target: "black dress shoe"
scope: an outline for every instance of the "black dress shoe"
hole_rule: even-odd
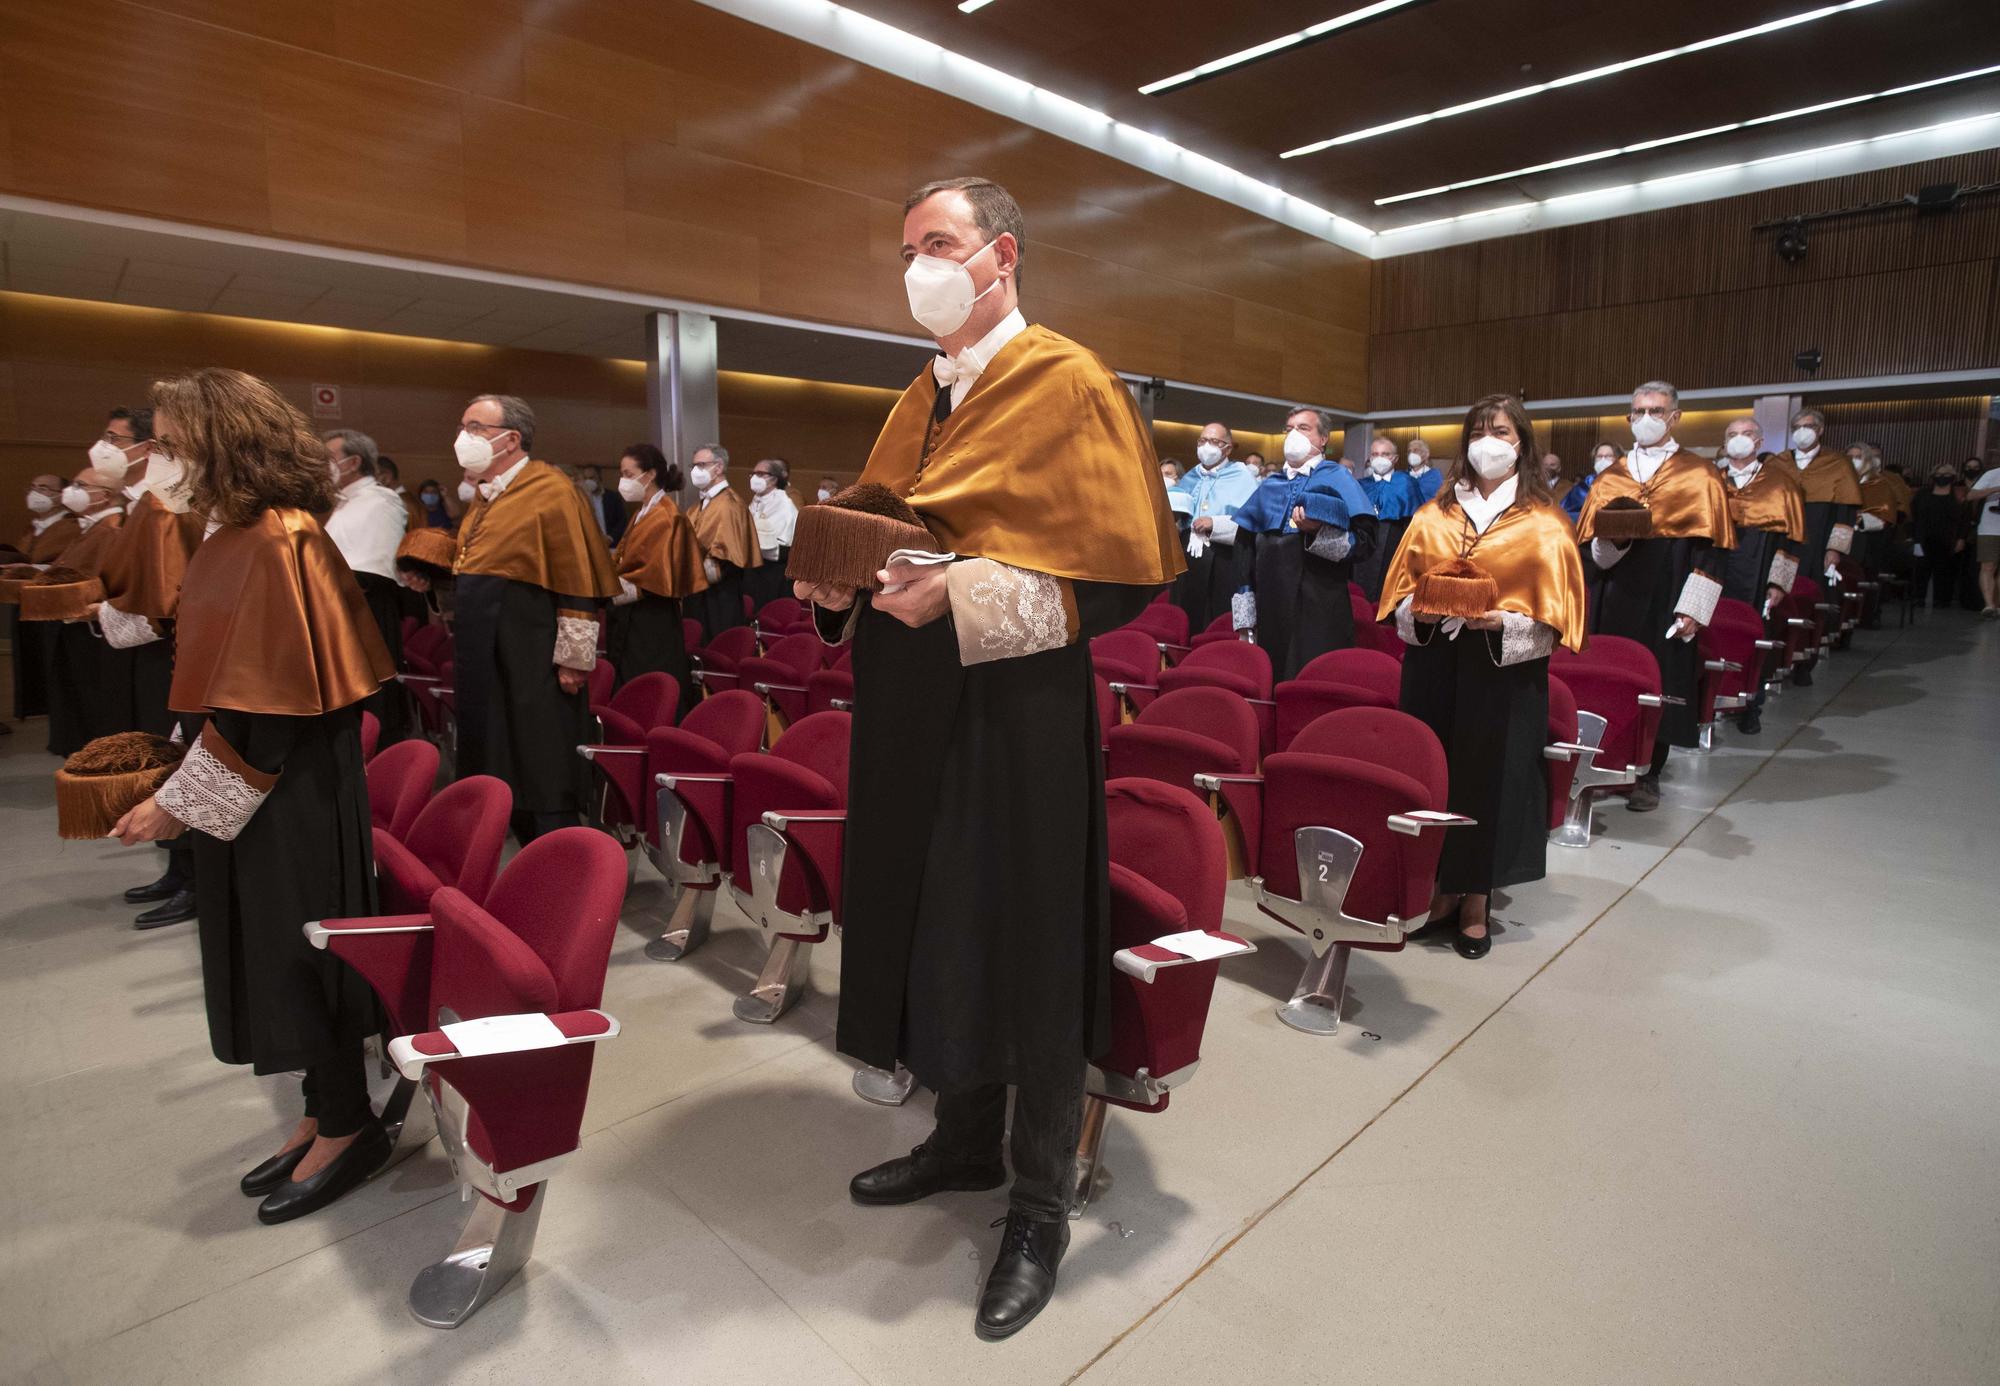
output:
[[[1757,735],[1761,730],[1761,718],[1760,711],[1755,705],[1745,709],[1737,719],[1737,725],[1739,732],[1745,735]]]
[[[984,1284],[974,1330],[983,1340],[1005,1339],[1026,1325],[1049,1302],[1055,1287],[1058,1267],[1070,1239],[1067,1219],[1037,1220],[1015,1209],[1003,1219],[1005,1225],[999,1254]]]
[[[303,1180],[286,1179],[258,1206],[257,1215],[261,1223],[277,1224],[310,1214],[332,1203],[373,1176],[388,1162],[392,1147],[382,1127],[371,1120],[352,1143],[316,1173]]]
[[[260,1163],[242,1177],[239,1186],[243,1195],[262,1199],[287,1180],[313,1144],[310,1139]]]
[[[196,919],[197,914],[195,893],[192,888],[181,888],[160,904],[136,917],[133,927],[138,930],[146,930]]]
[[[1490,921],[1485,935],[1472,937],[1460,932],[1453,934],[1453,946],[1460,956],[1469,959],[1477,959],[1485,956],[1490,950],[1492,938]]]
[[[854,1203],[871,1206],[899,1205],[914,1202],[941,1191],[986,1191],[1000,1186],[1005,1180],[1005,1171],[1001,1161],[975,1164],[948,1163],[926,1144],[919,1144],[908,1156],[898,1157],[855,1175],[850,1182],[850,1194]]]
[[[1810,668],[1804,665],[1800,665],[1793,671],[1792,682],[1795,687],[1805,687],[1812,686],[1813,680]]]
[[[130,904],[145,904],[165,900],[186,889],[186,883],[170,870],[152,883],[127,889],[123,893],[123,899]]]
[[[1660,794],[1657,775],[1649,774],[1639,777],[1627,791],[1627,811],[1637,813],[1656,811],[1660,804]]]

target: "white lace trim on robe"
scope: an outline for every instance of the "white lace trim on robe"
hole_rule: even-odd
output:
[[[159,641],[164,638],[147,617],[121,611],[107,600],[99,604],[98,621],[107,645],[117,649],[134,648]]]
[[[268,795],[269,790],[259,790],[217,758],[198,740],[188,751],[180,765],[155,794],[155,803],[183,824],[224,842],[235,840]]]
[[[559,615],[557,619],[557,630],[552,662],[563,667],[585,672],[594,668],[596,661],[597,623],[593,620],[573,616]]]
[[[1066,646],[1071,638],[1060,578],[982,558],[951,564],[947,578],[952,616],[957,630],[962,664],[968,665],[1028,655]]]

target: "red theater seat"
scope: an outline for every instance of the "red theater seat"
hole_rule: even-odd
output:
[[[748,689],[766,700],[771,720],[770,736],[774,741],[788,726],[806,716],[810,692],[809,681],[812,674],[829,666],[845,648],[826,644],[815,633],[788,634],[770,644],[765,654],[747,658],[738,663],[736,687]]]
[[[763,702],[747,690],[726,690],[701,701],[676,727],[656,727],[646,734],[646,773],[652,788],[653,809],[642,828],[649,860],[678,893],[664,933],[646,946],[648,957],[675,962],[707,938],[717,891],[729,868],[728,793],[730,759],[761,747],[767,719]]]
[[[364,710],[361,715],[361,748],[364,764],[374,758],[379,746],[381,731],[380,721],[370,712]]]
[[[377,827],[372,833],[382,912],[386,914],[420,913],[427,910],[431,896],[446,885],[457,889],[476,902],[484,901],[497,871],[513,805],[510,787],[495,776],[475,775],[448,785],[424,806],[402,838]]]
[[[365,767],[372,825],[401,838],[430,798],[437,779],[440,756],[438,747],[428,741],[410,738],[380,751]]]
[[[601,731],[597,742],[576,747],[579,755],[589,762],[596,790],[590,810],[595,822],[630,847],[643,836],[651,816],[651,795],[647,793],[646,736],[653,728],[673,725],[682,692],[676,679],[661,671],[637,676],[614,694],[609,703],[592,707]]]

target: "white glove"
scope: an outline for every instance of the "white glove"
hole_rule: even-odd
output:
[[[703,558],[703,570],[707,581],[711,584],[719,582],[722,574],[719,564],[712,558]]]

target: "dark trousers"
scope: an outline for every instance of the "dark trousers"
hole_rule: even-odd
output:
[[[1009,1151],[1014,1174],[1009,1207],[1039,1221],[1065,1220],[1070,1208],[1083,1096],[1083,1070],[1079,1064],[1073,1080],[1017,1086]],[[936,1126],[928,1144],[951,1163],[986,1164],[1000,1160],[1006,1124],[1007,1084],[993,1083],[954,1093],[938,1093],[935,1106]]]
[[[330,1138],[350,1136],[360,1131],[375,1116],[368,1099],[364,1050],[358,1045],[334,1058],[309,1066],[305,1071],[301,1086],[305,1104],[305,1115],[318,1121],[318,1134]]]
[[[1912,598],[1919,606],[1924,603],[1928,590],[1932,608],[1943,609],[1951,605],[1957,589],[1961,555],[1948,552],[1935,555],[1927,544],[1925,555],[1914,560]]]
[[[580,814],[574,810],[551,812],[538,812],[517,810],[510,816],[510,824],[518,842],[524,846],[540,836],[568,827],[580,826]]]

